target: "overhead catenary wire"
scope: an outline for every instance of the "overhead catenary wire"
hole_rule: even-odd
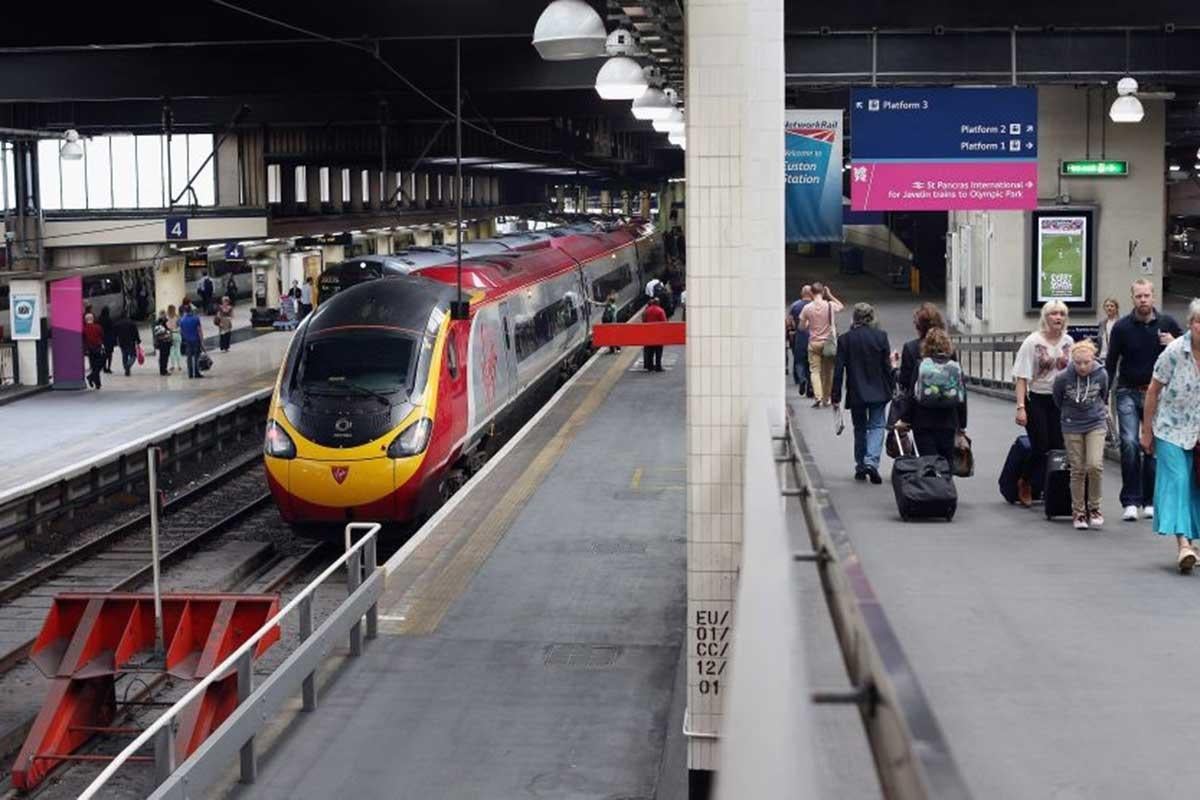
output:
[[[455,117],[455,112],[423,90],[386,60],[376,47],[369,47],[358,41],[335,37],[305,28],[237,5],[227,0],[209,0],[214,4],[232,11],[329,43],[346,47],[368,55],[387,71],[425,101],[449,117]],[[579,161],[561,150],[534,147],[515,141],[478,124],[463,119],[463,125],[505,144],[527,152],[564,157],[576,163],[582,164],[590,169],[596,168]]]

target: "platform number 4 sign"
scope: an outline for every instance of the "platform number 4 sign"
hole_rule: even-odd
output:
[[[165,221],[166,235],[166,240],[186,240],[188,237],[188,219],[185,217],[167,217]]]

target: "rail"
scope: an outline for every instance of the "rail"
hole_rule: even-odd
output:
[[[317,699],[315,679],[318,668],[338,637],[349,635],[350,655],[357,656],[363,652],[364,626],[366,639],[376,639],[378,620],[377,602],[384,588],[384,574],[377,562],[378,523],[350,523],[345,527],[348,542],[356,530],[365,534],[221,663],[151,724],[109,763],[77,800],[94,799],[124,764],[134,759],[142,748],[152,743],[158,787],[151,796],[152,800],[202,798],[236,758],[240,759],[241,781],[252,784],[258,772],[253,738],[297,691],[302,694],[304,711],[316,710]],[[174,720],[214,682],[237,674],[239,705],[187,760],[175,766]],[[293,612],[298,610],[300,645],[257,687],[253,687],[253,652],[257,644]],[[344,565],[349,597],[314,630],[312,626],[313,593]]]
[[[265,419],[265,407],[269,400],[272,389],[264,388],[238,397],[220,405],[100,453],[85,460],[0,492],[0,546],[18,536],[41,532],[45,525],[62,515],[116,491],[127,491],[141,496],[146,479],[146,447],[157,446],[162,450],[162,468],[181,469],[186,458],[222,449],[229,440],[258,430]]]
[[[810,450],[797,432],[789,410],[785,433],[777,439],[784,451],[778,458],[783,468],[783,497],[798,501],[807,529],[805,548],[793,555],[795,561],[816,564],[851,683],[850,691],[813,693],[813,702],[854,704],[859,710],[884,796],[890,800],[966,800],[972,796],[914,671],[871,585],[861,560],[837,512],[828,501]]]
[[[1011,368],[1017,352],[1028,333],[998,333],[994,334],[968,334],[952,336],[952,340],[969,386],[984,389],[987,394],[1007,398],[1016,390],[1011,375]]]
[[[18,384],[20,379],[19,370],[19,363],[17,351],[17,344],[14,340],[7,342],[0,342],[0,387]]]

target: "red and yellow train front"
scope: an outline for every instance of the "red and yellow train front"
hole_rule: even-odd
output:
[[[350,520],[407,522],[436,500],[458,426],[448,422],[459,415],[446,413],[455,399],[454,380],[444,387],[443,351],[451,323],[437,305],[424,304],[424,313],[396,316],[396,304],[380,297],[378,290],[394,290],[393,280],[370,282],[373,290],[358,286],[334,297],[299,329],[280,373],[270,411],[264,449],[269,486],[283,519],[293,523],[343,523]],[[372,320],[361,306],[372,301],[387,305],[387,320]]]

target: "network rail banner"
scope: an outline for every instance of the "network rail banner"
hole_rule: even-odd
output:
[[[851,97],[852,153],[851,208],[863,211],[898,210],[1031,210],[1037,207],[1037,95],[1035,89],[908,88],[853,90]]]
[[[787,242],[840,242],[842,238],[842,141],[843,109],[827,110],[786,110],[785,115],[785,148],[786,238]]]

